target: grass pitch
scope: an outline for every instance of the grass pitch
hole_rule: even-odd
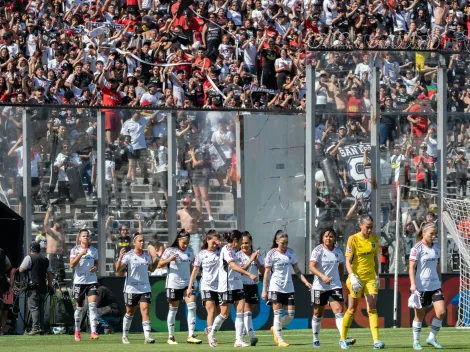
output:
[[[143,334],[133,334],[129,335],[130,345],[122,345],[121,340],[121,334],[117,333],[110,335],[100,335],[99,341],[89,341],[89,333],[82,333],[82,342],[75,342],[73,335],[49,335],[32,337],[19,335],[15,336],[0,336],[0,351],[11,352],[27,351],[32,352],[36,351],[67,352],[87,352],[96,351],[105,352],[128,351],[170,351],[174,352],[187,351],[207,351],[212,349],[208,346],[204,332],[198,332],[198,336],[204,341],[201,345],[190,345],[186,343],[186,333],[182,332],[175,335],[179,344],[171,346],[166,343],[168,333],[151,333],[157,342],[152,345],[143,345]],[[410,327],[405,329],[380,329],[380,338],[385,343],[387,351],[412,351],[412,331]],[[470,351],[470,332],[466,330],[460,330],[453,328],[444,328],[439,332],[438,341],[448,350],[455,350]],[[313,350],[312,343],[312,334],[310,330],[284,330],[284,340],[292,345],[284,350],[309,351]],[[372,350],[371,334],[369,329],[351,329],[349,335],[357,339],[356,345],[350,347],[351,352]],[[338,343],[338,331],[331,329],[324,329],[320,334],[321,350],[330,351],[340,351]],[[259,339],[258,346],[249,348],[260,352],[278,350],[273,341],[272,336],[269,331],[255,331],[256,335]],[[241,350],[233,347],[235,337],[233,331],[221,331],[216,335],[220,345],[212,350],[218,351]],[[425,341],[429,332],[429,328],[423,328],[421,341],[424,351],[431,351],[435,349],[431,346],[426,346]]]

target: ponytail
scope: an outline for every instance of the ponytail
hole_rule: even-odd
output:
[[[422,240],[424,231],[426,231],[431,228],[437,228],[436,224],[435,224],[432,222],[424,222],[420,225],[420,229],[418,232],[416,236],[416,242],[418,242]]]
[[[233,243],[233,242],[235,239],[239,241],[242,237],[242,233],[240,231],[236,230],[232,230],[231,232],[225,233],[223,235],[225,242],[229,243]]]
[[[202,244],[201,249],[208,249],[208,241],[214,238],[214,237],[218,237],[220,241],[220,236],[215,229],[209,229],[203,239],[203,243]]]
[[[177,248],[179,248],[178,244],[178,240],[182,238],[188,237],[189,239],[190,235],[190,234],[185,231],[187,230],[183,229],[180,229],[177,235],[177,236],[174,241],[171,245],[170,247]]]
[[[288,234],[282,230],[277,230],[275,234],[273,240],[271,249],[272,248],[277,248],[278,246],[277,241],[281,239],[282,238],[288,238]]]

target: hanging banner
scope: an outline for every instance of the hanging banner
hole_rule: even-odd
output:
[[[370,144],[351,144],[339,148],[339,159],[346,168],[348,172],[348,176],[353,180],[353,188],[351,194],[356,198],[360,198],[369,199],[372,193],[371,176],[371,171],[370,166],[364,167],[364,151],[366,148],[370,148]]]

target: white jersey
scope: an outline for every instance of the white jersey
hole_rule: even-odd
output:
[[[416,287],[419,292],[432,291],[437,290],[441,288],[441,283],[438,274],[437,267],[440,256],[440,248],[438,245],[434,244],[430,247],[420,241],[411,250],[409,260],[416,262]]]
[[[316,267],[321,273],[333,279],[332,280],[331,284],[327,284],[322,281],[319,277],[315,275],[312,287],[313,290],[325,291],[342,288],[341,280],[339,275],[339,271],[338,269],[339,265],[344,263],[344,256],[342,252],[338,247],[334,247],[332,251],[331,251],[322,245],[318,245],[312,252],[310,259],[310,262],[313,262],[317,264]]]
[[[293,293],[294,291],[294,287],[292,277],[292,265],[297,264],[298,262],[294,251],[289,247],[284,254],[275,248],[273,248],[267,253],[265,261],[265,268],[272,271],[272,275],[269,283],[268,292]]]
[[[248,262],[250,258],[250,256],[240,250],[237,254],[238,259],[240,263],[240,266],[244,267]],[[249,273],[254,275],[259,276],[259,270],[256,261],[253,261],[250,266],[246,269]],[[254,281],[247,276],[246,275],[242,275],[242,281],[244,285],[254,285],[255,283]],[[258,257],[259,262],[264,266],[264,259],[261,254]]]
[[[150,256],[147,252],[143,252],[141,256],[132,250],[126,253],[122,258],[121,262],[127,266],[127,274],[124,287],[124,293],[133,293],[138,294],[151,292],[151,288],[149,278],[148,266],[152,264],[152,260]]]
[[[238,290],[243,289],[242,274],[232,270],[229,264],[231,262],[235,262],[235,264],[240,265],[238,258],[235,251],[229,246],[226,245],[222,248],[219,259],[218,276],[218,292],[221,293],[229,291]]]
[[[81,257],[79,264],[75,267],[73,284],[86,284],[97,283],[97,277],[96,272],[90,272],[90,269],[95,266],[95,261],[98,260],[98,253],[97,249],[93,247],[89,247],[86,254]],[[70,259],[76,258],[83,249],[78,245],[71,249],[70,255]]]
[[[193,250],[190,246],[184,251],[174,247],[168,247],[164,252],[161,259],[167,260],[172,254],[177,254],[176,259],[169,263],[168,268],[168,272],[166,282],[166,288],[175,289],[182,289],[187,288],[189,283],[190,277],[190,266],[194,259],[194,254]]]
[[[202,272],[202,276],[200,282],[200,291],[218,291],[218,278],[219,262],[220,250],[219,248],[213,251],[206,249],[200,251],[196,257],[193,265],[196,267],[200,267]]]

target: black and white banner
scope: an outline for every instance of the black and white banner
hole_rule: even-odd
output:
[[[351,144],[339,148],[339,158],[348,171],[348,175],[353,181],[353,188],[351,194],[356,198],[363,198],[367,199],[370,198],[372,192],[371,175],[371,170],[370,166],[364,166],[364,152],[366,148],[370,148],[370,144]]]
[[[89,22],[85,25],[90,28],[94,28],[105,27],[111,29],[116,29],[121,30],[125,28],[125,26],[121,24],[118,24],[106,22]]]
[[[261,93],[266,93],[274,95],[280,92],[278,91],[280,90],[276,90],[265,88],[249,85],[245,85],[244,87],[245,91],[249,91],[248,90],[254,93],[260,92]]]

